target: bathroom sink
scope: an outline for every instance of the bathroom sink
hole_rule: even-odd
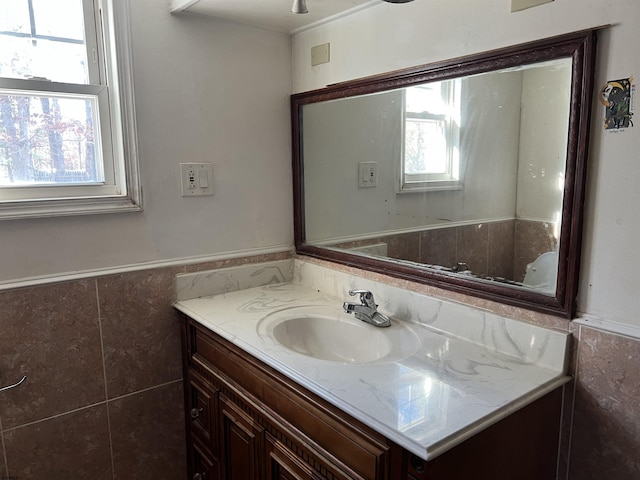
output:
[[[268,315],[258,323],[258,333],[267,337],[282,347],[300,354],[317,359],[336,362],[359,364],[397,360],[413,354],[420,344],[418,337],[406,323],[392,320],[392,326],[385,328],[378,328],[363,322],[343,312],[340,307],[315,306],[288,308]]]
[[[386,336],[381,331],[375,331],[364,324],[360,325],[340,320],[327,316],[311,316],[290,319],[277,323],[272,332],[274,339],[284,346],[299,353],[324,360],[365,363],[378,360],[389,354],[392,346]]]

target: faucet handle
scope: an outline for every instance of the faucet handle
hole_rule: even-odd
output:
[[[349,290],[348,292],[350,296],[354,296],[358,294],[364,294],[371,293],[370,291],[361,289],[358,289],[354,290]]]
[[[360,300],[362,304],[368,306],[372,308],[376,308],[377,306],[374,299],[372,292],[367,290],[361,289],[357,289],[355,290],[349,290],[348,292],[350,296],[354,296],[358,294],[360,295]]]

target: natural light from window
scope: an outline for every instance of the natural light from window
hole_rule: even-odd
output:
[[[431,83],[412,87],[405,88],[403,162],[402,160],[400,192],[455,188],[459,186],[460,175],[458,153],[460,114],[460,86],[458,80]]]
[[[125,113],[132,112],[132,95],[121,97],[124,87],[132,87],[128,81],[121,85],[120,78],[130,79],[130,66],[126,64],[125,75],[118,76],[115,67],[121,67],[115,55],[116,31],[126,34],[116,39],[128,48],[128,30],[114,28],[114,10],[116,6],[124,12],[120,18],[127,18],[124,2],[83,0],[1,0],[0,5],[0,218],[6,218],[5,212],[16,206],[22,213],[39,201],[38,211],[43,213],[64,203],[64,214],[110,211],[106,203],[97,207],[98,199],[109,199],[122,210],[133,205],[139,208],[139,195],[134,191],[132,196],[127,184],[128,176],[137,175],[134,146],[135,131],[130,128],[127,132]],[[22,215],[16,212],[8,216],[12,218]],[[127,124],[135,125],[132,117]]]
[[[62,95],[54,96],[48,93],[13,90],[5,90],[0,97],[0,186],[22,186],[44,184],[102,183],[104,179],[100,150],[95,148],[94,129],[98,124],[96,96]],[[88,84],[90,80],[87,65],[87,50],[84,37],[82,0],[47,1],[39,0],[11,0],[0,3],[0,77],[42,80],[78,84]]]

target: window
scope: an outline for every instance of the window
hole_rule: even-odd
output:
[[[404,137],[400,179],[400,192],[454,189],[462,187],[459,158],[460,90],[460,80],[450,80],[405,88],[404,99]]]
[[[10,218],[107,212],[141,209],[137,170],[137,158],[129,43],[127,2],[106,0],[3,0],[0,4],[0,218]]]

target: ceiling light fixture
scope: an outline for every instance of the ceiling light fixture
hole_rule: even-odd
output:
[[[306,0],[293,0],[292,9],[291,7],[291,12],[295,14],[304,14],[309,13],[306,4]],[[396,4],[408,3],[414,0],[383,0],[384,2]]]
[[[291,7],[291,12],[295,14],[304,14],[308,13],[308,10],[306,4],[306,0],[293,0],[292,9]]]

